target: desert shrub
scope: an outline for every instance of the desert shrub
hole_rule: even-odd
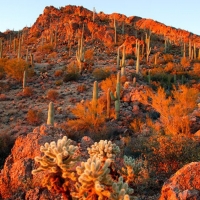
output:
[[[57,52],[53,52],[49,54],[48,57],[48,58],[52,59],[57,57]]]
[[[59,86],[63,84],[63,80],[56,80],[55,83],[56,86]]]
[[[6,75],[7,73],[9,77],[10,76],[18,81],[22,81],[23,77],[24,70],[26,69],[28,72],[28,63],[22,59],[17,59],[17,58],[15,59],[11,59],[6,62],[5,65],[4,70],[5,68]]]
[[[23,90],[23,95],[29,97],[33,95],[33,88],[31,87],[25,87]]]
[[[100,104],[98,100],[98,102],[96,107],[94,107],[90,101],[86,101],[83,103],[79,103],[71,110],[76,119],[67,121],[67,126],[71,127],[73,130],[85,133],[86,132],[92,133],[99,132],[102,130],[102,126],[104,123],[106,119],[106,117],[104,111],[104,105]]]
[[[53,45],[51,44],[45,44],[42,46],[40,46],[38,50],[42,52],[42,53],[49,54],[53,51]]]
[[[165,54],[164,53],[163,58],[166,63],[170,62],[174,62],[173,61],[174,58],[172,54]]]
[[[186,86],[182,85],[177,89],[174,87],[173,91],[171,91],[171,96],[167,96],[163,88],[160,87],[156,93],[151,89],[147,88],[145,92],[141,96],[141,102],[148,105],[152,106],[159,114],[160,112],[160,121],[162,122],[163,128],[166,134],[171,134],[175,135],[180,134],[188,135],[190,132],[190,125],[191,123],[189,118],[189,114],[194,110],[197,105],[198,90],[194,88],[187,88]]]
[[[8,98],[7,97],[6,95],[1,93],[0,96],[0,101],[4,101]]]
[[[133,66],[135,62],[134,61],[133,59],[129,59],[128,64],[128,66]]]
[[[174,63],[172,62],[168,62],[166,65],[166,67],[164,69],[165,72],[171,73],[174,69]]]
[[[111,71],[109,67],[105,67],[103,68],[96,68],[92,71],[94,72],[92,73],[96,80],[103,80],[110,76],[111,72]]]
[[[0,79],[2,79],[3,78],[5,74],[5,69],[4,71],[5,65],[8,59],[6,58],[0,58]]]
[[[41,110],[35,109],[29,109],[27,115],[27,120],[30,124],[34,125],[38,125],[42,123],[43,119],[43,114]]]
[[[199,78],[200,76],[200,63],[194,63],[193,66],[193,70],[192,70],[188,73],[191,73],[189,74],[196,78]]]
[[[141,133],[143,129],[144,123],[141,119],[137,118],[135,118],[130,124],[131,129],[136,133],[138,132]]]
[[[181,60],[180,64],[181,62],[181,66],[183,66],[183,68],[189,68],[190,66],[190,62],[188,58],[184,57],[182,57]]]
[[[90,62],[93,61],[94,57],[94,50],[93,49],[89,49],[85,51],[84,58],[86,62]]]
[[[66,82],[74,80],[77,80],[80,76],[79,68],[76,62],[71,62],[71,63],[67,65],[66,70],[66,75],[65,73],[63,81]]]
[[[100,85],[101,89],[105,92],[107,92],[108,88],[109,90],[109,87],[112,92],[115,92],[116,89],[117,77],[115,74],[111,74],[109,77],[102,81]]]
[[[168,135],[154,134],[150,136],[141,136],[136,138],[132,138],[130,142],[127,143],[126,148],[128,147],[130,152],[132,156],[136,157],[143,156],[147,159],[147,167],[149,170],[150,179],[146,186],[149,190],[149,188],[160,191],[163,184],[169,177],[186,164],[193,162],[198,162],[200,158],[200,149],[199,142],[193,138],[181,135],[174,135],[176,136]]]
[[[87,90],[86,85],[84,84],[79,85],[77,87],[77,91],[81,93]]]
[[[161,86],[162,87],[168,89],[172,88],[171,87],[171,83],[173,82],[173,75],[171,74],[166,73],[162,67],[156,67],[158,68],[154,68],[150,70],[150,78],[151,84],[154,89],[156,89]],[[148,82],[149,81],[149,77],[148,72],[147,70],[146,73],[144,75],[146,81]]]
[[[9,155],[14,144],[14,139],[10,134],[5,132],[1,132],[0,137],[0,168],[2,168],[2,166],[4,162],[4,161],[8,155]]]
[[[57,77],[59,77],[63,75],[63,70],[59,69],[60,70],[56,70],[54,73],[54,76]]]
[[[57,99],[59,95],[58,91],[54,89],[49,89],[51,90],[48,90],[47,94],[47,98],[50,100],[55,101]]]
[[[124,75],[120,77],[120,81],[123,85],[127,80],[127,77]]]
[[[37,42],[37,37],[32,37],[28,39],[27,44],[29,45],[38,43]]]

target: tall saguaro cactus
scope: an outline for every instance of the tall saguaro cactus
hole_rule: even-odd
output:
[[[139,74],[140,60],[140,44],[138,40],[136,40],[136,58],[137,56],[136,65],[136,74]]]
[[[79,72],[82,73],[82,63],[84,60],[84,55],[83,42],[83,38],[84,28],[84,24],[83,26],[81,38],[78,40],[78,50],[76,52],[76,57],[78,64],[79,68]]]
[[[27,72],[25,69],[23,76],[23,92],[26,86]]]
[[[54,106],[53,102],[50,102],[49,105],[48,114],[47,125],[55,126],[54,125]]]
[[[21,57],[21,40],[19,39],[18,49],[18,53],[17,58],[20,59]]]
[[[114,41],[116,45],[117,42],[117,30],[116,21],[114,17],[114,28],[115,34]]]
[[[125,74],[125,45],[123,45],[123,49],[122,53],[123,51],[122,55],[121,68],[121,75],[124,76]]]
[[[119,120],[117,119],[119,119],[120,105],[120,72],[118,72],[117,77],[116,90],[114,94],[113,94],[112,90],[110,93],[111,99],[112,100],[115,102],[115,119]]]
[[[108,120],[110,117],[110,110],[111,102],[110,91],[110,87],[107,92],[107,116]]]
[[[149,56],[151,51],[150,42],[150,35],[148,36],[146,32],[145,44],[146,42],[146,59],[147,63],[149,60]]]
[[[95,20],[95,15],[96,11],[95,7],[93,7],[93,23]]]

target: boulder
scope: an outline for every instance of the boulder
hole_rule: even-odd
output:
[[[175,173],[170,179],[165,182],[162,188],[161,193],[159,200],[200,200],[200,162],[193,162],[186,165]]]
[[[62,199],[59,195],[55,197],[55,194],[51,194],[47,189],[40,187],[43,178],[44,178],[45,174],[44,172],[40,173],[36,176],[31,175],[32,170],[36,168],[37,163],[35,163],[34,158],[37,156],[41,156],[40,146],[45,144],[47,142],[56,141],[63,136],[62,130],[54,127],[50,126],[44,124],[34,129],[33,132],[29,133],[25,136],[19,136],[16,140],[13,148],[10,155],[8,156],[6,160],[3,168],[0,172],[0,184],[1,188],[0,193],[0,199],[41,199],[40,196],[46,196],[47,198],[42,199]]]

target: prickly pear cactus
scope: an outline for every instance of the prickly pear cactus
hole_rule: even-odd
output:
[[[119,147],[115,144],[110,141],[104,140],[100,140],[100,142],[96,142],[90,147],[92,148],[88,148],[88,152],[90,156],[90,157],[95,156],[102,160],[104,160],[109,159],[114,160],[116,156],[120,151]]]

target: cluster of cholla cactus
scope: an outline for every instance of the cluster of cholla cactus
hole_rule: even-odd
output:
[[[39,163],[41,165],[37,169],[32,171],[32,174],[35,174],[41,171],[47,171],[49,172],[45,178],[42,184],[50,190],[55,190],[63,193],[64,192],[68,190],[68,183],[69,185],[71,179],[71,181],[76,181],[76,177],[75,174],[72,169],[75,166],[79,156],[75,153],[78,149],[78,147],[70,144],[72,141],[65,136],[63,138],[58,140],[56,144],[56,142],[47,143],[46,142],[44,146],[41,146],[40,151],[44,154],[42,157],[38,157],[40,156],[35,157],[35,161]]]
[[[44,186],[45,186],[50,190],[58,191],[64,195],[71,199],[77,199],[81,200],[92,199],[107,200],[105,199],[114,200],[128,200],[132,197],[129,196],[135,191],[129,187],[129,179],[122,173],[121,164],[124,168],[128,167],[125,171],[132,171],[128,168],[134,168],[136,164],[133,159],[125,157],[123,162],[120,164],[116,164],[117,160],[116,156],[120,154],[120,150],[118,146],[110,141],[102,140],[99,143],[95,142],[88,150],[89,157],[87,161],[79,163],[79,149],[77,146],[71,145],[71,140],[64,136],[63,139],[59,139],[57,143],[55,142],[47,143],[39,149],[45,154],[41,157],[36,157],[34,161],[39,162],[40,165],[38,169],[32,171],[33,175],[41,171],[45,171],[47,175],[44,182]],[[138,167],[141,165],[137,165]]]
[[[100,160],[105,161],[107,159],[109,159],[114,160],[116,156],[120,151],[119,147],[115,144],[110,141],[104,140],[100,140],[100,142],[96,142],[90,147],[92,148],[88,148],[88,152],[90,156],[90,157],[94,156],[99,158]]]
[[[148,180],[149,178],[149,172],[147,166],[147,161],[141,158],[137,158],[137,159],[124,155],[124,157],[123,159],[125,167],[122,168],[122,172],[120,172],[124,175],[122,175],[126,181],[127,183],[131,183],[130,182],[138,184],[143,183],[143,182]]]

